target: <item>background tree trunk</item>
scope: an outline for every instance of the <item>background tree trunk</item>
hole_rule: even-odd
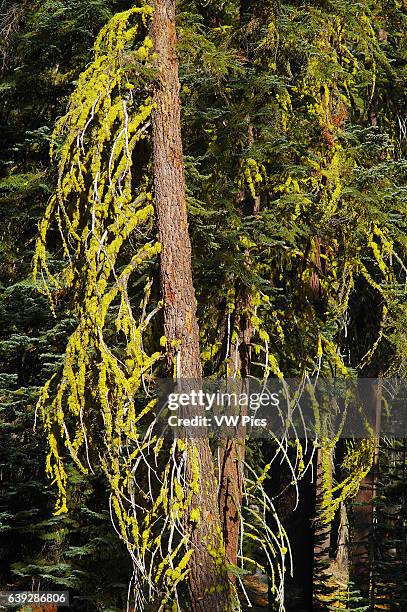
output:
[[[152,32],[156,56],[155,65],[157,71],[156,106],[153,122],[153,156],[156,206],[159,238],[162,245],[160,273],[161,287],[164,303],[164,328],[168,350],[168,365],[171,373],[175,366],[177,378],[199,380],[202,375],[199,342],[199,330],[196,315],[196,302],[192,276],[191,247],[188,228],[180,117],[178,64],[176,56],[175,0],[156,0]],[[189,440],[187,445],[186,472],[187,482],[191,482],[194,470],[199,469],[199,488],[193,495],[191,509],[198,508],[200,512],[200,520],[191,524],[186,516],[185,527],[191,536],[190,545],[194,551],[189,564],[189,581],[190,609],[194,612],[225,612],[231,609],[231,594],[227,575],[226,560],[218,507],[218,491],[212,455],[207,437]]]
[[[240,433],[236,432],[236,439],[225,438],[220,441],[218,452],[219,471],[220,475],[219,498],[219,507],[227,559],[230,564],[237,565],[237,560],[239,545],[240,521],[243,484],[243,464],[245,456],[245,440],[243,427]],[[238,295],[235,306],[237,315],[234,323],[238,330],[238,338],[230,343],[229,370],[229,378],[237,380],[232,391],[239,394],[247,392],[245,378],[249,374],[250,360],[250,345],[252,337],[252,329],[250,318],[251,299],[246,288],[240,288],[244,290],[242,295]],[[230,574],[230,579],[234,584],[236,580],[234,575]]]
[[[243,474],[245,454],[245,432],[242,427],[241,435],[237,435],[236,439],[224,439],[220,441],[218,455],[220,479],[219,494],[219,507],[225,543],[227,559],[229,563],[236,566],[239,546],[240,520],[243,485]],[[240,389],[233,389],[238,393],[248,393],[246,378],[250,375],[251,347],[253,335],[253,327],[251,321],[253,307],[252,290],[241,282],[235,282],[236,300],[235,305],[235,316],[232,328],[237,331],[237,338],[231,340],[229,350],[229,379],[241,379],[240,383],[236,380],[236,384],[240,385]],[[260,211],[260,197],[256,195],[253,202],[250,193],[250,214],[255,215]],[[247,117],[248,123],[248,144],[253,145],[255,136],[253,127],[250,122],[250,117]],[[244,189],[237,199],[237,206],[241,208],[244,215],[246,201]],[[250,268],[250,253],[246,249],[245,258],[248,268]],[[231,582],[236,582],[235,576],[229,575]]]

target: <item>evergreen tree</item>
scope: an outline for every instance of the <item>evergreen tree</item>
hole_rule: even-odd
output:
[[[350,580],[378,605],[401,606],[406,594],[401,579],[390,595],[383,586],[395,551],[403,573],[403,462],[392,460],[392,450],[381,449],[382,482],[370,473],[378,450],[373,440],[335,444],[322,438],[317,460],[301,440],[286,441],[285,462],[278,443],[222,440],[213,453],[206,437],[187,446],[149,438],[141,451],[139,442],[155,416],[154,399],[144,392],[162,375],[225,377],[384,377],[406,373],[405,251],[406,219],[405,48],[406,17],[403,2],[322,0],[301,3],[278,0],[178,1],[176,29],[173,1],[144,2],[50,1],[2,2],[2,74],[0,88],[2,134],[0,316],[2,375],[1,459],[5,486],[0,496],[6,585],[24,586],[29,577],[51,585],[70,585],[86,596],[97,585],[100,595],[86,606],[121,606],[125,588],[109,586],[87,557],[97,553],[104,568],[103,547],[109,542],[118,583],[127,580],[126,546],[133,564],[136,605],[222,610],[243,605],[247,571],[269,572],[271,605],[283,606],[284,568],[290,555],[285,526],[294,541],[294,576],[287,602],[307,576],[306,592],[294,607],[316,606],[361,609],[365,606]],[[346,513],[351,517],[350,537],[354,545],[361,537],[360,500],[368,480],[379,493],[369,499],[378,539],[388,533],[389,551],[376,544],[376,556],[366,558],[362,574],[346,561]],[[48,437],[48,471],[59,486],[58,515],[50,518],[55,497],[41,473],[46,446],[40,434],[31,434],[39,388],[43,388],[39,409]],[[29,275],[38,218],[42,217],[34,271],[53,311],[37,293]],[[299,570],[306,548],[315,574]],[[174,47],[176,35],[181,88],[180,108]],[[309,477],[312,461],[320,478],[315,486]],[[58,174],[47,160],[50,140]],[[108,498],[118,538],[109,523]],[[199,575],[199,564],[213,570]]]
[[[110,6],[105,2],[2,2],[2,69],[0,90],[1,158],[0,198],[1,206],[0,334],[1,390],[0,448],[2,483],[0,495],[1,519],[1,589],[70,588],[72,595],[80,595],[82,600],[75,600],[74,608],[93,610],[102,604],[121,610],[126,599],[131,570],[127,554],[111,531],[107,492],[98,477],[86,481],[70,464],[72,512],[69,517],[52,517],[55,500],[55,489],[48,483],[44,473],[45,439],[34,430],[35,410],[40,388],[60,366],[68,337],[73,327],[73,319],[66,311],[62,294],[54,318],[44,297],[39,294],[32,281],[32,262],[38,223],[53,189],[55,177],[49,162],[49,138],[56,118],[64,109],[75,79],[89,59],[89,50],[98,31],[110,15]],[[61,254],[58,244],[53,252],[54,265],[60,266]]]

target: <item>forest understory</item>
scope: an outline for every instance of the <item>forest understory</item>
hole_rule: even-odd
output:
[[[407,363],[407,1],[397,0],[0,0],[0,609],[21,611],[248,612],[407,611],[407,412],[405,386]],[[201,420],[195,431],[189,422],[198,412],[192,390],[219,388],[250,399],[238,407],[239,426],[214,432],[211,420]],[[277,406],[278,428],[254,422],[250,401],[259,401],[265,389],[274,403],[254,408],[267,420]],[[183,398],[183,427],[171,430],[172,400]],[[202,412],[209,415],[224,407],[219,398]],[[69,605],[55,594],[69,593]]]

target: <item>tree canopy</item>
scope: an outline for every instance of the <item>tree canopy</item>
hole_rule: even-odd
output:
[[[232,445],[178,440],[172,443],[150,434],[156,411],[157,383],[162,378],[295,378],[404,378],[406,366],[406,202],[406,6],[404,1],[282,0],[174,1],[41,0],[1,1],[0,84],[0,255],[0,444],[2,487],[0,498],[2,589],[70,587],[76,595],[74,609],[124,610],[129,597],[136,610],[244,610],[251,597],[248,576],[269,580],[269,609],[305,610],[310,605],[295,572],[304,561],[315,567],[311,594],[318,609],[374,609],[379,604],[398,611],[406,600],[405,579],[389,589],[389,568],[396,557],[401,577],[406,568],[406,457],[404,440],[383,442],[379,452],[376,438],[345,442],[323,438],[315,450],[298,438],[280,445],[267,440],[236,440]],[[362,506],[372,509],[368,582],[351,557],[360,541]],[[309,511],[302,526],[315,546],[306,554],[292,525]],[[166,37],[156,23],[163,8],[175,30]],[[315,540],[328,534],[321,568],[316,557]],[[197,584],[199,558],[211,579]],[[393,547],[381,547],[379,534],[388,534]],[[369,481],[372,497],[361,499]],[[318,583],[329,582],[328,593]]]

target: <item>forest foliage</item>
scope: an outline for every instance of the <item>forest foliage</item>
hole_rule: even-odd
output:
[[[156,576],[164,582],[167,597],[180,582],[180,598],[190,553],[184,540],[163,554],[158,538],[165,525],[171,539],[181,512],[188,512],[188,496],[175,491],[166,447],[152,447],[163,475],[163,486],[143,499],[142,522],[133,521],[125,501],[130,479],[122,476],[138,460],[136,451],[118,467],[119,449],[133,439],[133,424],[155,409],[143,396],[143,385],[165,373],[166,342],[160,321],[159,262],[152,170],[151,118],[156,74],[151,64],[152,44],[149,32],[150,4],[100,0],[3,0],[1,5],[0,157],[0,324],[1,582],[2,588],[69,587],[78,595],[77,609],[124,609],[135,551],[158,552]],[[406,316],[406,5],[402,0],[350,2],[341,0],[295,1],[179,1],[177,22],[184,157],[194,279],[204,375],[210,377],[230,376],[243,319],[250,327],[250,374],[259,378],[312,375],[348,377],[405,376],[407,352]],[[405,445],[388,441],[381,451],[382,474],[376,504],[375,596],[400,611],[406,600],[406,581],[389,578],[396,553],[400,577],[406,569],[406,518]],[[335,475],[326,470],[318,523],[333,525],[344,502],[352,518],[351,502],[372,465],[375,445],[364,442],[336,450],[346,457]],[[239,582],[246,572],[271,571],[266,555],[277,556],[274,597],[283,600],[278,585],[289,549],[281,519],[258,522],[251,501],[246,508],[247,535],[240,551],[246,563],[234,569]],[[289,512],[282,501],[268,498],[279,463],[270,464],[267,444],[249,442],[246,451],[248,495],[266,496],[278,516]],[[298,481],[305,477],[306,458],[299,443],[292,450]],[[344,609],[356,609],[364,604],[355,591]],[[322,447],[323,462],[330,462],[332,446]],[[390,529],[392,548],[379,542]],[[47,437],[33,423],[44,418]],[[152,473],[143,472],[140,487],[147,486]],[[62,436],[55,436],[55,422],[65,426]],[[54,483],[46,481],[45,456]],[[281,485],[292,477],[281,467]],[[123,543],[111,526],[114,514]],[[103,402],[108,390],[114,390],[114,400]],[[269,542],[267,529],[273,532],[278,545]]]

